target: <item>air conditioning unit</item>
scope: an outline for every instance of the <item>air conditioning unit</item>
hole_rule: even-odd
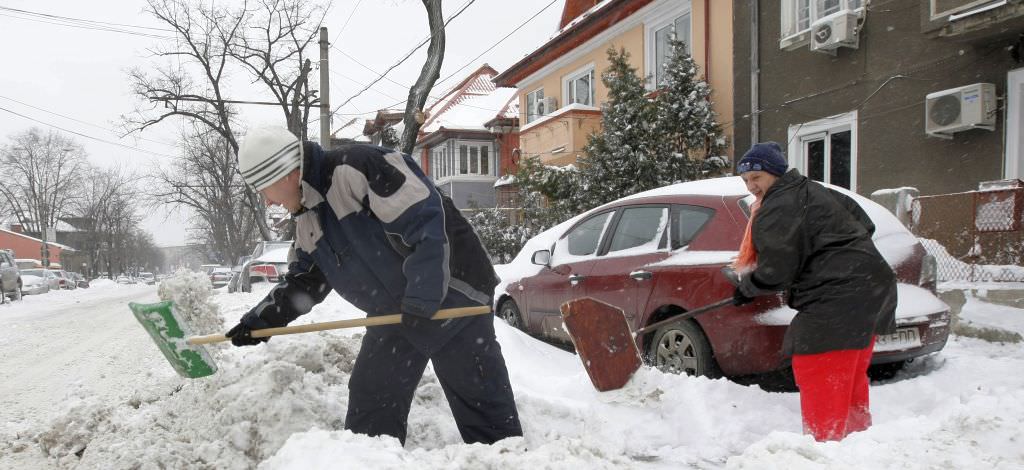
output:
[[[558,109],[557,100],[555,97],[550,96],[544,98],[543,102],[544,110],[544,114],[550,113],[555,111]]]
[[[995,130],[996,116],[996,108],[995,85],[990,83],[978,83],[932,93],[926,95],[926,133],[931,136],[952,139],[952,134],[956,132],[973,129]]]
[[[823,17],[812,23],[811,28],[810,49],[814,51],[835,54],[835,50],[841,47],[858,48],[858,36],[859,30],[858,23],[860,18],[859,14],[852,10],[842,10]]]

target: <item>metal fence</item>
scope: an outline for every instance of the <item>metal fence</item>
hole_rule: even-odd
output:
[[[939,281],[998,282],[1024,282],[1024,233],[1021,226],[1021,220],[1024,215],[1024,187],[1000,186],[992,188],[962,193],[919,197],[912,201],[912,231],[920,238],[926,250],[936,258]]]

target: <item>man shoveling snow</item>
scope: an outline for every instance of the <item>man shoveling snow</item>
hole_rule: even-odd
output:
[[[504,360],[494,332],[493,314],[434,321],[430,319],[438,309],[490,305],[498,278],[476,234],[449,198],[442,196],[409,157],[393,150],[367,145],[350,145],[326,152],[313,142],[302,142],[284,128],[264,128],[251,131],[238,151],[239,169],[246,182],[262,193],[268,204],[286,207],[296,220],[296,236],[289,273],[226,334],[236,346],[255,345],[268,339],[252,337],[251,330],[285,326],[320,302],[333,290],[372,317],[402,312],[402,324],[368,327],[349,384],[349,405],[344,428],[363,434],[396,436],[404,445],[409,411],[414,393],[429,359],[432,363],[464,441],[488,443],[523,434]]]

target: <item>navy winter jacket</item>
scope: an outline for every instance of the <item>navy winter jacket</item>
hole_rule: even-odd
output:
[[[296,234],[292,249],[294,258],[285,277],[252,312],[273,326],[283,326],[307,312],[333,289],[349,302],[373,316],[400,313],[429,318],[440,308],[474,305],[489,305],[498,279],[487,254],[475,232],[449,198],[442,195],[412,159],[397,151],[371,145],[353,144],[325,152],[316,143],[306,142],[303,147],[301,188],[303,211],[296,215]],[[418,321],[415,327],[407,326],[400,331],[419,347],[429,350],[439,346],[458,331],[466,318],[444,321]]]

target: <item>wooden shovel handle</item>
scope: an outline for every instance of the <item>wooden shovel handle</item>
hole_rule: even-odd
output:
[[[250,335],[257,338],[347,328],[397,324],[401,322],[402,314],[393,314],[355,319],[326,322],[253,330]],[[469,307],[459,307],[439,310],[430,320],[441,320],[469,316],[486,314],[491,312],[490,306],[473,306]],[[198,345],[227,341],[231,339],[222,334],[191,337],[186,340],[187,344]]]

